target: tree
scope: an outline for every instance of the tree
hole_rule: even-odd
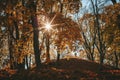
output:
[[[38,27],[37,13],[37,3],[38,5],[37,1],[38,2],[37,0],[31,1],[33,0],[29,0],[29,2],[28,7],[29,5],[28,9],[30,10],[31,14],[31,18],[33,30],[33,45],[34,49],[35,59],[36,67],[39,68],[41,63],[40,56],[41,53],[39,49],[39,39],[38,41],[39,35],[39,30],[38,29],[39,25]]]
[[[118,2],[115,0],[111,0],[113,4],[116,4]]]
[[[112,63],[115,63],[115,66],[118,67],[119,60],[120,46],[119,47],[120,41],[119,43],[120,37],[119,38],[120,34],[118,33],[120,33],[119,24],[119,18],[118,20],[119,12],[120,8],[119,7],[120,4],[113,4],[115,5],[111,5],[107,7],[105,7],[105,11],[104,12],[101,16],[101,20],[104,21],[105,25],[104,30],[105,28],[105,32],[104,33],[106,37],[104,38],[107,44],[106,43],[108,50],[108,51],[112,51],[108,53],[112,53],[110,54],[115,57],[113,57],[114,61],[113,59],[114,62]]]
[[[12,21],[13,19],[12,15],[13,17],[13,11],[12,13],[13,9],[13,6],[15,6],[15,4],[11,5],[12,3],[12,1],[8,0],[10,1],[2,0],[1,3],[1,8],[0,6],[1,10],[1,20],[3,20],[2,23],[2,27],[5,27],[6,30],[8,30],[8,38],[9,50],[10,58],[11,68],[15,67],[14,66],[13,62],[14,60],[12,46],[13,48],[13,40],[15,39],[13,35],[14,29],[13,25],[14,25]]]
[[[57,60],[59,60],[60,56],[60,52],[63,48],[64,50],[66,46],[70,47],[68,48],[72,50],[73,48],[74,41],[75,42],[77,41],[81,42],[81,33],[80,35],[81,30],[79,28],[78,24],[70,19],[71,18],[63,18],[65,17],[61,14],[58,14],[55,19],[54,23],[57,23],[58,25],[52,28],[55,30],[55,35],[54,39],[55,37],[54,41],[56,46],[57,46],[57,50],[58,54]]]
[[[70,0],[63,1],[61,0],[56,0],[58,1],[51,0],[48,0],[40,2],[43,3],[42,6],[40,5],[39,8],[41,6],[41,8],[42,8],[45,13],[44,15],[46,16],[50,16],[52,14],[57,13],[55,14],[60,13],[63,14],[66,18],[66,14],[69,13],[77,13],[78,12],[80,3],[79,0],[74,0],[76,1]],[[48,37],[49,37],[49,33],[48,33],[44,36],[46,36],[46,42],[47,40],[46,45],[47,43],[46,50],[46,54],[47,52],[46,58],[47,56],[47,61],[51,60],[50,59],[49,48],[50,50],[49,46],[50,42],[48,41],[50,41]],[[55,24],[60,24],[60,22],[59,22]]]
[[[98,6],[98,2],[99,1],[95,0],[95,4],[92,0],[91,1],[93,8],[93,12],[95,16],[94,22],[95,26],[94,27],[96,30],[96,37],[95,46],[96,46],[100,56],[99,59],[100,57],[100,64],[103,64],[105,56],[106,50],[106,45],[104,40],[103,39],[103,34],[104,36],[102,29],[101,24],[104,24],[100,22],[99,11]]]
[[[94,16],[90,14],[84,14],[84,15],[79,21],[80,26],[82,35],[84,41],[83,42],[83,47],[86,52],[87,58],[92,61],[94,61],[95,58],[94,57],[95,41],[96,39],[96,31],[94,27]]]
[[[24,56],[26,55],[22,54],[24,52],[22,51],[23,49],[23,44],[27,42],[24,42],[29,40],[27,39],[31,36],[28,34],[31,34],[31,26],[32,28],[30,21],[31,21],[30,19],[30,15],[29,10],[27,4],[28,6],[28,1],[25,2],[24,0],[17,0],[15,1],[11,0],[5,1],[7,0],[1,0],[1,4],[0,8],[1,8],[0,14],[1,12],[0,19],[1,17],[0,21],[1,20],[3,19],[1,27],[3,27],[6,29],[4,30],[8,30],[8,33],[6,32],[8,37],[7,42],[8,40],[8,46],[7,46],[9,49],[10,60],[11,68],[24,68]],[[23,65],[23,67],[18,67],[22,65]],[[23,59],[22,61],[21,63],[21,59]]]
[[[19,69],[24,67],[25,63],[25,59],[28,54],[28,52],[25,52],[26,46],[28,47],[27,42],[28,44],[30,40],[31,42],[30,38],[33,38],[33,43],[34,53],[35,57],[36,67],[39,67],[41,63],[40,54],[41,56],[41,51],[39,48],[39,32],[42,30],[39,30],[39,26],[40,27],[43,25],[39,24],[38,17],[40,15],[44,15],[43,17],[47,15],[49,16],[50,15],[54,13],[57,14],[57,13],[64,14],[64,18],[62,14],[61,17],[62,18],[58,17],[61,20],[65,19],[64,21],[64,23],[66,19],[66,24],[65,22],[64,27],[62,25],[57,28],[54,29],[59,30],[60,30],[58,37],[62,38],[63,36],[64,38],[66,34],[67,36],[67,41],[69,37],[71,40],[70,42],[66,41],[64,40],[66,39],[62,39],[61,44],[63,44],[63,42],[68,42],[66,43],[72,46],[72,43],[76,40],[73,38],[73,34],[78,40],[78,36],[80,39],[80,36],[75,34],[80,34],[73,31],[75,31],[79,32],[80,31],[75,22],[72,22],[72,20],[67,18],[65,18],[67,13],[71,13],[73,14],[78,12],[80,4],[79,0],[63,0],[65,1],[59,0],[55,1],[55,0],[18,0],[15,1],[11,0],[5,1],[7,0],[1,0],[0,13],[0,18],[3,19],[4,19],[1,24],[7,31],[8,29],[8,40],[9,46],[8,44],[9,49],[10,59],[11,68],[17,68]],[[61,23],[58,18],[58,21],[54,22],[57,24],[61,24]],[[49,53],[49,48],[47,45],[47,50]],[[70,32],[70,31],[73,33],[72,35]],[[58,7],[56,10],[55,7]],[[30,33],[34,32],[33,33],[33,34]],[[74,25],[75,27],[72,26]],[[63,28],[58,28],[61,27]],[[63,35],[64,32],[64,36]],[[62,23],[63,25],[63,22]],[[48,41],[49,43],[49,40]]]
[[[6,64],[8,67],[8,60],[10,60],[6,58],[10,57],[8,55],[8,46],[7,48],[8,43],[7,38],[8,38],[7,34],[7,30],[5,28],[4,30],[2,26],[0,26],[0,45],[1,43],[0,48],[0,66],[1,64],[0,69],[1,69],[5,67],[6,67]]]

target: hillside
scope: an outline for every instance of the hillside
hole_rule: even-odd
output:
[[[0,79],[1,80],[120,80],[120,70],[116,69],[113,69],[112,67],[104,65],[101,65],[97,63],[89,61],[78,59],[73,58],[68,60],[67,59],[63,59],[57,62],[53,62],[53,61],[48,64],[42,64],[41,68],[38,69],[34,68],[30,70],[24,70],[18,71],[14,72],[16,71],[11,71],[11,73],[14,73],[10,75],[10,71],[8,75],[7,73],[7,76],[2,76]]]

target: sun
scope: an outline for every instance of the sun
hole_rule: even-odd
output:
[[[57,14],[55,15],[54,16],[51,20],[48,20],[50,19],[45,16],[43,16],[43,19],[40,19],[40,23],[41,27],[40,26],[39,30],[43,30],[43,32],[47,32],[54,31],[55,26],[61,25],[59,24],[53,24],[55,17],[56,19]]]
[[[51,24],[47,22],[45,25],[45,29],[48,30],[52,29],[51,28]]]

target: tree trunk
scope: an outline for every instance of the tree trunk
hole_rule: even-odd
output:
[[[118,15],[117,16],[117,21],[116,19],[118,28],[120,31],[120,14]]]
[[[14,69],[14,62],[13,64],[14,60],[12,48],[12,40],[10,36],[8,36],[8,42],[9,50],[10,62],[10,68],[13,69]]]
[[[60,59],[60,55],[61,54],[57,53],[57,61],[61,60]]]
[[[18,25],[16,21],[14,21],[15,28],[16,36],[16,40],[19,40],[19,30]]]
[[[49,34],[50,33],[46,33],[46,62],[48,63],[50,60],[50,54],[49,53],[50,47]]]
[[[31,68],[31,66],[32,58],[30,57],[32,57],[30,53],[29,60],[29,68]]]
[[[39,68],[41,63],[40,56],[41,52],[40,54],[39,45],[39,34],[38,25],[37,16],[32,16],[32,20],[33,32],[33,45],[35,58],[36,67]]]
[[[111,0],[113,4],[116,4],[118,2],[115,0]]]
[[[22,63],[17,63],[17,68],[19,71],[25,69],[25,58],[24,58]]]
[[[95,6],[93,0],[91,0],[91,1],[93,8],[93,13],[94,11],[95,18],[94,22],[95,26],[94,26],[97,32],[96,33],[97,38],[95,39],[97,40],[95,44],[98,50],[100,57],[100,64],[103,64],[105,55],[106,48],[105,50],[105,44],[103,40],[103,35],[100,28],[99,18],[98,14],[99,16],[98,5],[98,0],[95,0]]]
[[[29,67],[28,59],[28,55],[25,56],[25,62],[27,70]]]
[[[91,54],[91,61],[94,61],[94,58],[93,53],[89,53]]]
[[[100,64],[103,64],[104,62],[104,55],[103,57],[102,53],[100,53]]]
[[[115,67],[118,68],[119,61],[116,51],[114,51],[115,61]]]
[[[38,27],[40,26],[38,26],[37,13],[36,15],[37,9],[37,3],[38,1],[35,2],[34,0],[30,0],[29,8],[31,13],[31,18],[33,30],[33,46],[35,58],[35,63],[37,68],[39,68],[41,64],[40,56],[41,52],[39,48],[39,32]]]
[[[57,52],[57,61],[61,60],[60,59],[60,49],[58,47]]]
[[[63,13],[63,4],[60,0],[60,13]]]
[[[25,57],[23,61],[24,62],[18,63],[16,60],[15,63],[16,64],[15,68],[19,70],[19,69],[22,70],[20,69],[25,69]],[[15,20],[14,23],[16,35],[16,41],[20,39],[20,38],[19,35],[20,37],[19,31],[18,24]],[[18,47],[18,49],[20,52],[17,52],[21,55],[23,54],[21,54],[21,50],[19,49],[22,49]],[[21,45],[22,47],[24,46],[22,45]],[[16,42],[16,44],[17,44],[17,43]]]

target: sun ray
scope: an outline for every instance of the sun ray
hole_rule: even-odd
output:
[[[53,21],[56,17],[56,13],[55,15],[50,22],[51,25]]]
[[[61,25],[63,24],[53,24],[54,21],[57,15],[58,14],[54,15],[54,16],[50,21],[47,17],[43,17],[45,18],[41,20],[40,23],[41,27],[39,27],[39,30],[43,32],[43,33],[47,32],[52,31],[55,29],[55,26]]]

